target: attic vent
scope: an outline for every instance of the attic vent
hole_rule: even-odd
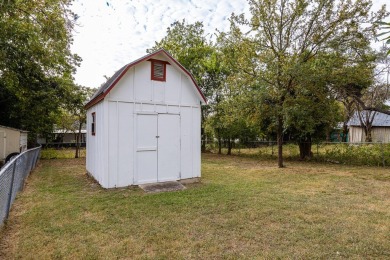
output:
[[[161,81],[166,81],[166,66],[167,62],[158,60],[152,60],[151,58],[151,67],[152,65],[151,78],[152,80]]]
[[[162,79],[164,78],[164,64],[158,63],[154,63],[154,73],[153,77],[155,78]]]

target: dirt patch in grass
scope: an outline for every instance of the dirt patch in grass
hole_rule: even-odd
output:
[[[55,258],[74,259],[86,258],[97,259],[125,258],[138,259],[159,258],[163,259],[278,258],[390,258],[390,193],[389,170],[381,168],[315,164],[304,162],[287,162],[287,168],[278,169],[273,161],[205,154],[202,159],[202,182],[188,185],[186,190],[170,193],[146,194],[137,188],[103,190],[94,180],[87,176],[83,159],[42,160],[40,168],[31,175],[25,189],[18,197],[12,209],[10,217],[0,234],[0,259],[26,258],[49,259]]]

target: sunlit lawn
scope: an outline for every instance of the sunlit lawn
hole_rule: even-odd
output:
[[[156,258],[160,259],[271,258],[302,258],[306,259],[321,258],[325,259],[341,257],[354,258],[390,258],[390,171],[384,168],[347,166],[293,162],[287,162],[287,168],[277,169],[274,161],[206,154],[202,158],[202,183],[188,186],[186,191],[155,194],[145,194],[137,188],[103,190],[85,174],[84,159],[67,159],[41,160],[40,166],[30,177],[27,185],[14,204],[9,220],[1,232],[0,259],[26,258],[33,259],[65,258],[70,259],[109,259],[122,258],[141,259]]]

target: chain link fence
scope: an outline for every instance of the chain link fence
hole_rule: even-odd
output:
[[[337,164],[376,166],[390,167],[390,143],[372,142],[361,142],[357,143],[343,142],[311,142],[311,148],[312,156],[311,160],[316,161]],[[276,159],[278,151],[277,142],[273,141],[246,141],[244,142],[236,141],[231,144],[231,154],[236,155],[247,156],[261,158]],[[293,142],[283,142],[283,155],[286,160],[296,160],[300,157],[299,146]],[[206,150],[217,154],[219,150],[218,142],[214,141],[210,141],[206,143]],[[226,154],[228,150],[228,146],[226,142],[221,142],[221,153]]]
[[[0,173],[0,224],[1,226],[8,217],[10,209],[15,199],[18,192],[22,190],[26,179],[29,174],[36,166],[37,162],[39,158],[41,147],[37,147],[26,151],[20,154],[13,158],[6,164],[1,168]]]

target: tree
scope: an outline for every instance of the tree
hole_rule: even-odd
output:
[[[381,29],[381,30],[385,30],[385,31],[377,35],[380,36],[386,36],[381,40],[384,40],[387,45],[390,45],[390,22],[376,22],[382,26]],[[387,52],[388,56],[390,53],[390,48]]]
[[[331,54],[331,60],[330,65],[332,69],[329,73],[330,77],[329,81],[329,85],[332,96],[342,104],[343,108],[343,130],[342,141],[347,142],[348,127],[348,123],[355,113],[357,108],[356,98],[361,97],[363,92],[373,84],[375,73],[374,74],[376,56],[371,54],[361,55],[366,51],[365,48],[369,48],[369,46],[359,48],[359,55],[352,55],[350,51],[348,54],[337,54],[341,52],[335,52],[336,54]]]
[[[359,119],[361,126],[365,133],[365,142],[372,142],[372,134],[371,136],[373,122],[378,112],[374,110],[366,110],[364,106],[374,107],[384,106],[385,101],[389,99],[389,86],[386,84],[382,84],[378,83],[371,86],[364,91],[360,100],[364,105],[363,107],[361,103],[357,102],[356,105],[357,106],[356,113]]]
[[[238,25],[249,27],[250,31],[245,38],[254,46],[255,50],[251,55],[252,61],[255,80],[260,81],[261,91],[267,96],[263,100],[271,104],[274,109],[274,113],[272,121],[276,128],[278,147],[278,166],[283,167],[283,155],[282,150],[283,134],[291,123],[288,118],[290,109],[301,100],[301,94],[305,92],[305,87],[299,75],[316,78],[315,74],[303,74],[302,71],[310,71],[307,66],[320,53],[324,53],[338,45],[348,45],[356,38],[364,40],[376,30],[379,26],[362,27],[363,23],[372,23],[385,17],[385,12],[383,8],[377,13],[370,15],[371,1],[363,0],[338,2],[331,0],[249,0],[252,19],[246,20],[243,15],[233,17]],[[297,119],[306,121],[310,119],[306,113],[302,113]],[[309,109],[308,104],[303,104],[302,110]],[[310,104],[316,104],[314,99]]]
[[[180,22],[176,21],[167,28],[167,34],[160,42],[155,42],[156,45],[146,51],[150,53],[161,48],[165,49],[189,71],[194,77],[202,91],[208,101],[208,105],[202,106],[202,151],[205,152],[206,138],[204,127],[204,123],[211,111],[210,102],[214,94],[214,89],[218,87],[220,83],[218,77],[219,70],[217,66],[218,64],[218,60],[211,42],[208,41],[205,35],[202,22],[196,22],[193,24],[189,24],[184,20]]]
[[[242,71],[248,69],[242,66],[250,63],[250,57],[245,55],[252,46],[242,40],[242,34],[240,29],[233,23],[231,23],[230,33],[218,32],[215,46],[215,50],[218,55],[219,63],[213,67],[218,68],[218,73],[215,74],[219,84],[214,85],[214,94],[211,100],[211,116],[208,121],[209,125],[214,128],[213,131],[218,140],[218,153],[221,153],[222,140],[228,145],[228,153],[230,156],[232,147],[234,141],[238,139],[242,141],[250,139],[253,140],[256,138],[259,131],[254,127],[253,121],[248,117],[251,103],[247,102],[249,97],[247,94],[248,86],[253,84],[252,78]]]
[[[331,69],[327,63],[328,55],[319,52],[315,57],[300,65],[298,70],[294,72],[295,78],[294,95],[286,95],[286,99],[284,103],[284,112],[285,128],[289,135],[290,140],[297,142],[299,146],[300,154],[300,159],[310,159],[312,156],[311,148],[313,140],[323,140],[336,125],[339,117],[339,109],[336,101],[330,97],[328,85],[328,76]]]
[[[69,120],[66,121],[71,122],[64,128],[69,130],[75,134],[76,139],[76,143],[75,158],[80,158],[79,150],[80,151],[81,138],[82,132],[81,134],[82,127],[86,122],[86,112],[85,105],[89,98],[96,90],[96,89],[87,88],[82,86],[74,85],[74,87],[70,97],[69,96],[69,101],[66,106],[65,114]]]
[[[0,123],[13,127],[25,129],[30,131],[30,138],[35,139],[37,133],[50,133],[59,110],[64,105],[72,90],[72,74],[81,59],[70,52],[70,45],[72,41],[71,35],[76,16],[69,10],[70,0],[55,0],[53,1],[3,1],[0,6],[0,65]]]
[[[378,111],[389,115],[388,107],[385,104],[389,97],[389,90],[390,64],[389,59],[384,50],[377,52],[373,52],[369,55],[362,55],[363,58],[357,63],[353,65],[345,66],[331,76],[335,79],[333,81],[339,100],[341,99],[343,103],[348,105],[349,111],[347,119],[349,120],[353,115],[359,118],[360,124],[365,133],[365,142],[371,142],[372,140],[371,131],[373,122]]]

